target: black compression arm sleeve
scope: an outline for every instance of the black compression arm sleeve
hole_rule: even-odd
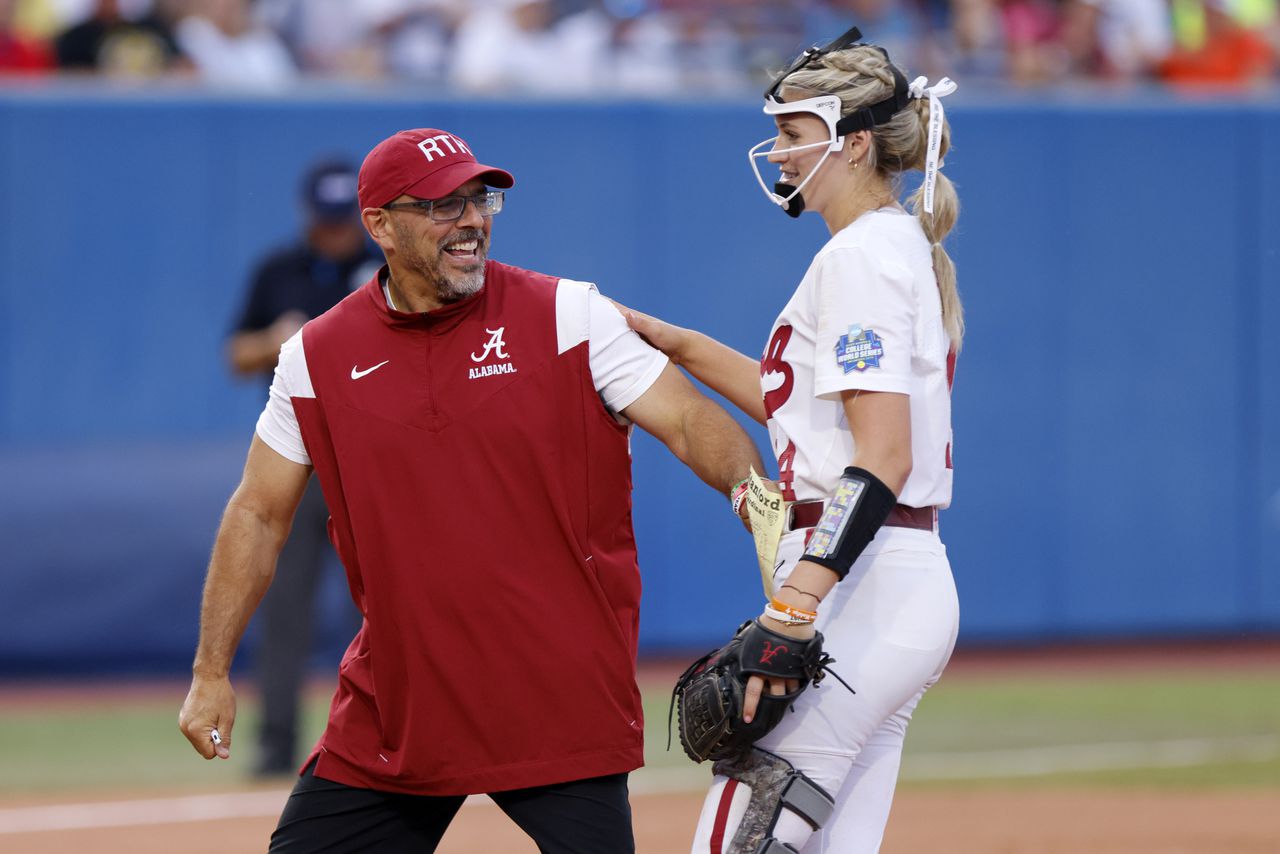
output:
[[[854,562],[874,537],[897,502],[896,496],[876,475],[862,468],[851,466],[845,469],[839,483],[810,539],[803,558],[831,569],[841,580],[847,575]]]

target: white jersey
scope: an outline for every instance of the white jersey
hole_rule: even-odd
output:
[[[598,293],[592,284],[560,279],[557,286],[556,313],[558,347],[561,353],[587,339],[589,350],[589,365],[595,388],[608,411],[618,414],[637,400],[651,387],[668,363],[667,357],[649,345],[632,330],[614,305]],[[310,465],[311,461],[304,446],[291,398],[315,396],[308,370],[300,331],[283,344],[270,391],[268,402],[257,423],[256,434],[277,453],[299,464]],[[581,299],[583,290],[587,290],[586,299]],[[384,296],[390,300],[384,285]]]
[[[781,485],[787,500],[821,500],[831,496],[845,467],[851,464],[856,451],[840,393],[855,390],[909,394],[913,467],[898,500],[913,507],[949,506],[952,486],[950,402],[950,381],[954,363],[944,325],[929,244],[917,218],[896,205],[866,213],[836,234],[816,255],[798,288],[775,323],[761,363],[761,381],[772,444],[779,463]]]

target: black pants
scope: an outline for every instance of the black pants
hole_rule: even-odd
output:
[[[465,796],[432,797],[395,794],[353,787],[314,777],[314,761],[304,772],[293,789],[271,840],[270,854],[353,854],[360,851],[382,854],[427,854],[434,852]],[[635,851],[626,773],[488,795],[537,845],[541,854],[631,854]]]

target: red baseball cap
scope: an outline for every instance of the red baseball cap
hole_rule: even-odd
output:
[[[504,170],[478,163],[465,141],[451,133],[437,129],[421,128],[402,131],[382,141],[367,155],[359,172],[358,197],[361,208],[380,207],[405,194],[427,199],[442,198],[477,176],[482,178],[487,186],[508,188],[514,185],[514,177]]]

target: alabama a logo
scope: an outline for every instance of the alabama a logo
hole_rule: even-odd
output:
[[[481,351],[471,353],[469,358],[478,363],[483,362],[492,355],[502,360],[506,360],[510,357],[506,350],[503,338],[505,326],[494,329],[485,329],[486,333],[490,336]],[[469,368],[469,379],[473,379],[502,374],[509,374],[517,372],[516,367],[509,362],[492,363]]]
[[[836,362],[846,374],[856,370],[862,372],[869,368],[881,368],[880,360],[884,355],[883,340],[871,329],[866,329],[856,324],[851,326],[848,331],[837,340],[835,347]]]

